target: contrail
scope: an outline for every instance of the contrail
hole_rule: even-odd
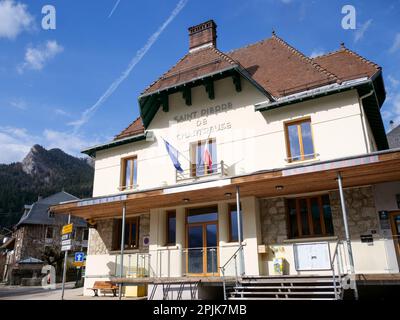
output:
[[[117,0],[117,1],[111,11],[108,17],[109,19],[113,14],[115,10],[116,10],[119,5],[121,1],[122,0]]]
[[[169,25],[185,6],[188,0],[180,0],[168,18],[159,28],[156,32],[152,34],[143,47],[137,51],[135,55],[130,62],[126,70],[117,78],[97,101],[94,105],[84,111],[79,119],[67,124],[74,127],[74,133],[77,133],[81,126],[85,124],[99,107],[111,96],[120,85],[130,74],[133,69],[141,60],[147,52],[153,45],[164,30]]]

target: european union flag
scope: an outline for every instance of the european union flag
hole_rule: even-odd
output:
[[[183,170],[181,167],[181,165],[178,159],[178,151],[171,145],[165,140],[164,140],[167,151],[172,161],[174,166],[178,171],[183,172]]]

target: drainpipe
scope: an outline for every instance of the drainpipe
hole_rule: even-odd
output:
[[[371,151],[370,147],[370,143],[368,134],[367,129],[368,128],[365,117],[363,101],[366,98],[372,95],[374,92],[372,89],[370,92],[360,97],[359,96],[360,106],[360,110],[362,122],[364,137],[366,142],[367,152],[370,153]]]
[[[346,241],[348,254],[349,258],[350,268],[351,275],[354,276],[354,292],[356,300],[358,300],[358,293],[357,288],[355,282],[355,276],[354,259],[352,250],[350,234],[348,224],[348,219],[344,195],[342,182],[342,178],[340,172],[337,173],[337,178],[339,190],[341,205],[343,217],[343,222],[344,224]]]
[[[121,244],[121,250],[120,255],[121,253],[120,265],[119,276],[121,280],[122,281],[123,273],[123,257],[124,253],[125,237],[125,230],[126,210],[126,203],[123,204],[122,213],[122,217]],[[122,294],[122,282],[119,284],[119,300],[121,300]]]
[[[241,212],[240,207],[240,191],[239,186],[236,186],[236,208],[237,218],[238,238],[239,246],[242,246],[242,240],[243,242],[242,236],[242,232],[241,228],[242,222],[242,215],[239,213]],[[240,274],[243,275],[245,274],[244,259],[243,250],[243,246],[239,252],[239,258]]]

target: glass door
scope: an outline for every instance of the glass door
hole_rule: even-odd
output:
[[[209,207],[205,208],[201,208],[189,209],[187,213],[187,256],[187,263],[186,261],[187,274],[192,275],[218,275],[218,226],[217,219],[218,221],[217,207]]]
[[[188,244],[187,261],[188,259],[187,266],[187,273],[194,274],[202,274],[204,269],[203,260],[203,241],[204,243],[203,234],[203,225],[188,225]]]

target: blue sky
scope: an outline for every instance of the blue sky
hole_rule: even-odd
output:
[[[227,51],[269,37],[272,29],[289,43],[307,55],[321,54],[338,49],[341,41],[345,42],[346,46],[382,66],[388,96],[382,111],[387,129],[390,119],[400,124],[400,22],[400,0],[374,1],[342,1],[258,0],[240,1],[150,0],[146,1],[116,0],[0,0],[0,163],[19,162],[35,142],[48,148],[59,147],[71,154],[79,155],[79,150],[87,146],[108,141],[138,116],[137,98],[143,89],[169,68],[188,51],[187,27],[212,19],[218,24],[218,48]],[[342,7],[347,4],[353,5],[356,10],[357,26],[356,30],[345,30],[341,27]],[[42,7],[49,4],[56,8],[56,30],[45,30],[41,28]],[[87,117],[84,112],[93,106],[119,78],[118,84]],[[170,15],[179,2],[181,6],[175,17]],[[149,39],[156,31],[160,31],[154,42],[149,43]],[[130,73],[125,77],[120,77],[132,62]],[[139,57],[137,52],[147,44],[145,54]],[[169,22],[162,31],[158,30],[169,17]]]

